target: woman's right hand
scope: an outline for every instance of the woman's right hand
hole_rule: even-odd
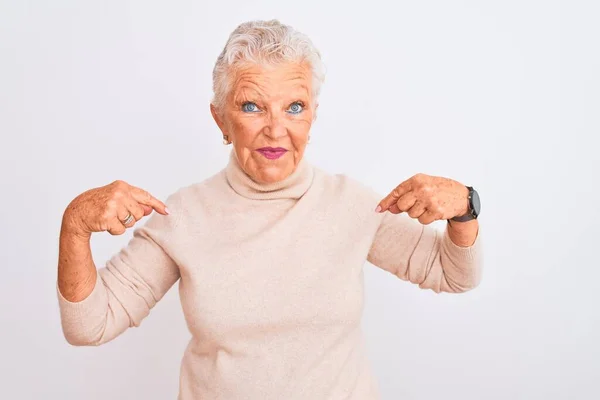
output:
[[[169,213],[164,203],[154,197],[146,191],[130,185],[120,179],[108,185],[86,191],[73,199],[66,209],[63,216],[63,229],[75,235],[89,239],[92,233],[106,231],[113,235],[120,235],[142,218],[150,214],[154,208],[158,213],[165,215]],[[130,213],[133,217],[127,225],[123,223]]]

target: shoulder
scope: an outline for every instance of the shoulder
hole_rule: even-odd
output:
[[[375,208],[383,196],[370,186],[346,174],[341,173],[333,174],[326,172],[319,168],[315,168],[315,182],[319,188],[323,191],[323,195],[327,196],[331,196],[336,200],[342,201],[350,206],[368,210]]]
[[[374,212],[382,197],[370,186],[346,174],[340,173],[332,174],[316,168],[314,185],[316,189],[312,201],[316,204],[324,218],[328,218],[333,226],[349,238],[356,239],[373,236],[381,223],[383,214]]]
[[[226,182],[223,169],[217,173],[210,177],[201,181],[192,183],[181,187],[167,197],[165,203],[171,212],[180,215],[186,216],[196,214],[212,204],[217,204],[230,189]]]

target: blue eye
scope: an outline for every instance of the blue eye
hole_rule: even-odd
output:
[[[287,112],[293,114],[298,114],[302,112],[303,110],[304,105],[300,102],[295,102],[291,104],[290,107]]]
[[[251,102],[247,102],[242,105],[242,111],[251,113],[259,111],[258,107],[255,103]]]

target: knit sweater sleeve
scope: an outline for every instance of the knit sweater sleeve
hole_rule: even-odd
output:
[[[181,212],[178,199],[175,195],[171,195],[166,202],[171,215],[165,216],[153,212],[144,225],[134,228],[133,236],[129,243],[110,259],[105,266],[99,269],[95,287],[88,297],[79,302],[71,302],[65,299],[57,288],[63,333],[68,342],[74,345],[100,345],[113,339],[130,327],[137,327],[155,305],[180,277],[178,267],[168,250],[173,230],[177,227]]]
[[[482,270],[480,234],[471,247],[461,247],[453,243],[449,236],[447,228],[442,232],[431,225],[422,225],[417,220],[411,219],[406,213],[396,214],[385,212],[383,216],[372,243],[368,256],[369,262],[397,276],[402,279],[416,284],[423,289],[430,289],[437,293],[444,292],[460,293],[473,289],[480,283]]]

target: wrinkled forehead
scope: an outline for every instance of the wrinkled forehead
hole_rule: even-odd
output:
[[[276,98],[285,95],[296,95],[311,96],[312,92],[312,72],[308,63],[288,62],[282,63],[263,65],[254,63],[241,65],[235,68],[230,72],[231,76],[231,88],[230,92],[232,100],[242,95],[254,94],[266,98]]]

